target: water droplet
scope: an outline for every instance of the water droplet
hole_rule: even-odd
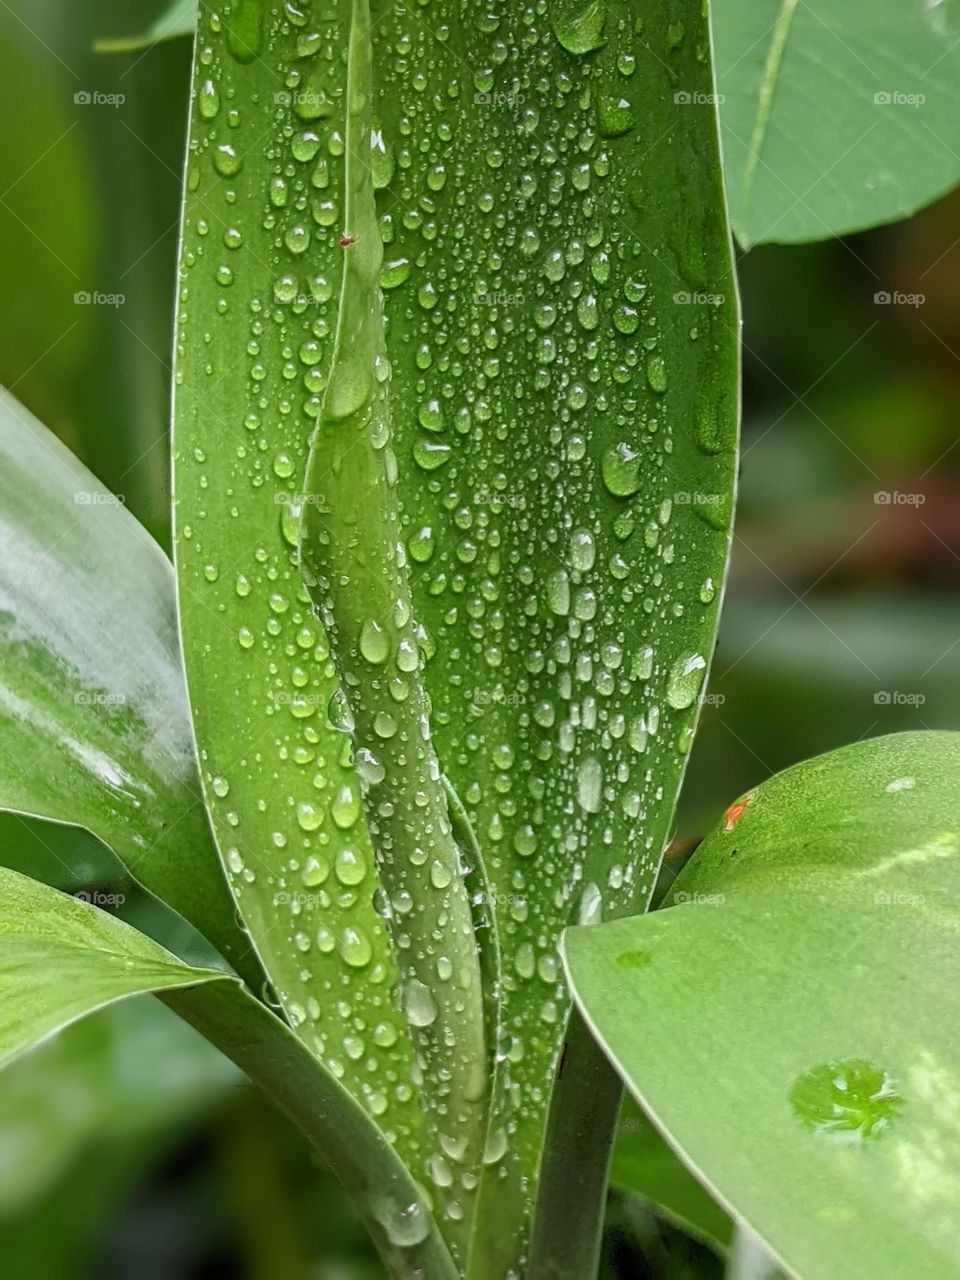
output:
[[[677,659],[672,666],[668,678],[666,699],[669,705],[676,710],[682,710],[691,706],[699,694],[703,681],[706,668],[706,661],[702,655],[692,654]]]
[[[581,55],[600,47],[604,42],[603,31],[606,14],[605,2],[600,0],[561,0],[554,8],[553,25],[555,34],[561,45],[572,54]]]
[[[432,994],[427,986],[420,980],[414,978],[408,980],[404,988],[404,1010],[407,1018],[411,1025],[418,1028],[424,1028],[432,1025],[438,1015],[438,1009]]]
[[[789,1097],[794,1114],[810,1129],[845,1144],[862,1142],[880,1137],[894,1122],[905,1103],[888,1072],[867,1060],[852,1058],[823,1063],[801,1074],[793,1084]]]
[[[622,442],[604,452],[601,465],[602,475],[605,486],[612,495],[623,497],[630,496],[638,491],[640,487],[639,469],[640,465],[638,452],[626,442]]]

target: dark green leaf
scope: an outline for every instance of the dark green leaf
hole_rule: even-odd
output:
[[[107,38],[96,41],[94,47],[100,52],[108,53],[137,51],[151,47],[160,42],[193,33],[196,29],[198,0],[172,0],[160,15],[142,33],[126,37]]]
[[[954,1030],[960,1008],[951,974],[960,960],[958,785],[960,781],[960,734],[930,732],[880,738],[842,749],[785,771],[735,803],[680,876],[663,912],[567,934],[566,953],[579,1004],[634,1093],[682,1155],[793,1272],[826,1280],[864,1280],[897,1270],[927,1280],[960,1275],[955,1246],[955,1205],[960,1183],[960,1055]]]

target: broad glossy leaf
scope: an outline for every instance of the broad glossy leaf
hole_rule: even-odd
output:
[[[198,0],[171,0],[160,15],[140,34],[124,37],[101,39],[95,42],[95,49],[105,53],[136,51],[149,48],[160,42],[193,33],[197,25]]]
[[[333,660],[344,675],[372,804],[406,802],[413,778],[429,812],[445,822],[432,759],[398,761],[410,707],[431,699],[432,752],[465,809],[491,884],[483,905],[497,917],[504,958],[501,1057],[508,1114],[499,1115],[488,1151],[494,1184],[535,1172],[549,1081],[567,1014],[555,943],[563,924],[636,908],[648,896],[675,798],[710,655],[728,544],[736,425],[736,310],[719,175],[706,32],[700,6],[662,1],[640,15],[630,6],[484,11],[443,2],[426,9],[374,8],[371,104],[355,94],[354,114],[370,111],[370,153],[351,151],[344,88],[349,13],[321,24],[246,2],[217,29],[201,17],[184,239],[177,391],[178,564],[186,655],[208,798],[238,903],[292,1022],[409,1150],[417,1148],[416,1100],[403,1099],[414,1036],[444,999],[445,963],[428,928],[460,891],[448,843],[432,883],[414,897],[420,841],[391,818],[390,848],[410,863],[388,868],[393,933],[440,961],[429,1000],[412,1009],[413,1037],[393,1010],[398,972],[389,930],[373,908],[373,856],[346,736],[332,728],[326,708],[346,727]],[[303,509],[314,576],[351,580],[330,613],[332,651],[303,591],[295,552]],[[444,1193],[451,1157],[422,1144],[415,1170]],[[322,545],[329,515],[354,530],[329,554]],[[383,617],[384,585],[398,591],[411,618]],[[320,419],[314,469],[305,485],[307,451]],[[369,224],[374,191],[385,257]],[[510,1192],[504,1214],[523,1215],[523,1196]],[[394,559],[390,530],[397,531],[407,566]],[[336,324],[345,326],[329,386]],[[323,476],[324,449],[340,470]]]
[[[0,807],[87,828],[116,851],[135,878],[188,919],[255,983],[258,971],[239,927],[214,853],[200,796],[177,638],[171,566],[148,534],[47,429],[8,393],[0,392],[0,744]]]
[[[125,997],[153,991],[242,1068],[299,1125],[354,1198],[383,1257],[399,1277],[436,1276],[436,1280],[453,1280],[454,1270],[417,1187],[383,1135],[344,1090],[282,1023],[238,981],[218,970],[189,967],[142,934],[100,910],[6,869],[0,869],[0,1067],[62,1028]]]
[[[631,1100],[626,1100],[610,1168],[611,1186],[640,1196],[654,1205],[684,1230],[712,1245],[720,1251],[724,1250],[732,1238],[732,1225],[728,1216],[716,1203],[674,1152],[645,1115]]]
[[[958,1276],[954,1206],[960,1185],[960,1061],[955,1030],[960,1005],[952,975],[960,959],[958,787],[960,780],[960,734],[930,732],[879,738],[816,758],[778,775],[735,803],[678,879],[669,908],[646,917],[568,933],[565,950],[579,1005],[633,1092],[681,1154],[790,1269],[805,1277],[852,1280],[897,1272],[926,1278]]]
[[[960,23],[953,0],[907,3],[898,0],[879,0],[867,10],[856,0],[722,0],[712,8],[727,190],[733,225],[740,243],[799,242],[837,236],[907,216],[952,188],[960,179]]]

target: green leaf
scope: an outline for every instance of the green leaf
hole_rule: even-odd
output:
[[[960,28],[952,0],[905,4],[897,0],[879,0],[866,14],[858,0],[726,0],[712,8],[727,190],[734,229],[743,246],[766,242],[801,242],[842,235],[907,216],[950,190],[960,179]]]
[[[93,44],[96,50],[104,53],[131,52],[149,48],[163,41],[194,33],[197,25],[198,0],[171,0],[162,13],[141,34],[125,37],[99,39]]]
[[[104,912],[7,869],[0,869],[0,1064],[0,1068],[58,1030],[95,1011],[131,995],[223,979],[223,972],[186,966],[155,943]]]
[[[657,1207],[686,1232],[706,1242],[722,1253],[732,1240],[732,1225],[729,1218],[672,1150],[640,1108],[629,1100],[625,1102],[610,1169],[611,1186],[639,1195]]]
[[[115,851],[136,879],[192,922],[255,984],[258,972],[233,910],[213,849],[200,797],[178,645],[172,572],[169,563],[146,532],[46,428],[6,391],[0,391],[0,742],[3,748],[0,807],[87,828]]]
[[[44,1192],[95,1139],[112,1138],[138,1143],[167,1130],[210,1102],[219,1092],[240,1079],[235,1067],[191,1028],[155,1000],[134,998],[106,1009],[67,1028],[5,1068],[0,1093],[0,1218],[22,1211],[36,1196]]]
[[[456,1096],[478,1053],[475,979],[454,930],[441,954],[429,933],[438,917],[465,918],[458,856],[503,949],[501,1032],[484,1028],[501,1072],[488,1151],[490,1188],[502,1188],[488,1274],[502,1276],[516,1260],[522,1177],[534,1185],[550,1078],[567,1019],[555,939],[568,921],[631,910],[646,902],[669,824],[712,646],[729,539],[736,427],[736,310],[712,110],[677,101],[677,84],[710,95],[706,32],[700,7],[657,1],[640,22],[630,5],[489,14],[443,1],[427,9],[376,8],[372,16],[372,93],[346,94],[349,5],[321,30],[247,2],[218,31],[201,16],[183,243],[176,425],[177,555],[185,652],[208,799],[238,904],[292,1023],[397,1138],[418,1176],[469,1205],[450,1166],[462,1136],[476,1150],[476,1110],[464,1105],[454,1132],[423,1136],[419,1094],[436,1114],[447,971],[466,976]],[[407,1082],[415,1049],[427,1066],[416,1096],[381,1089],[387,1073]],[[438,769],[466,817],[451,849]],[[330,634],[315,621],[295,552],[302,531],[308,574]],[[361,796],[345,733],[351,729],[367,792]],[[413,1029],[396,1016],[402,973]],[[389,1051],[370,1032],[382,1022],[398,1037]],[[418,829],[406,808],[414,796],[425,817]],[[430,742],[420,730],[429,698]]]
[[[736,802],[681,875],[668,901],[678,904],[650,916],[567,933],[566,956],[579,1005],[631,1089],[681,1155],[792,1271],[804,1276],[857,1280],[888,1272],[892,1257],[903,1272],[923,1278],[960,1276],[955,1249],[955,1205],[960,1183],[960,1055],[953,1029],[960,1011],[951,974],[960,960],[958,786],[960,779],[960,734],[927,732],[873,739],[794,766]]]
[[[241,1067],[295,1121],[354,1198],[383,1257],[400,1280],[428,1275],[437,1280],[453,1280],[455,1272],[417,1187],[388,1142],[345,1091],[274,1015],[236,980],[219,971],[188,966],[143,935],[98,909],[8,870],[0,871],[0,1067],[83,1016],[132,995],[153,991]]]

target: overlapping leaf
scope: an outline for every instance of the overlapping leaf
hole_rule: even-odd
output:
[[[171,566],[146,532],[46,428],[4,391],[0,407],[0,807],[85,827],[110,846],[139,881],[190,920],[254,983],[259,983],[247,940],[236,924],[232,906],[212,845],[199,791],[177,637]]]
[[[567,1011],[554,945],[563,924],[636,908],[646,900],[669,822],[710,655],[729,537],[736,421],[736,305],[722,205],[706,26],[700,6],[666,0],[651,6],[591,4],[496,12],[451,4],[374,8],[370,180],[378,195],[387,362],[367,342],[356,350],[355,383],[335,409],[360,409],[353,393],[379,378],[391,438],[387,476],[399,523],[405,570],[439,763],[468,814],[492,887],[485,897],[504,944],[503,1041],[492,1046],[507,1072],[506,1106],[486,1153],[494,1184],[534,1173],[549,1082]],[[409,904],[401,893],[375,910],[373,861],[332,656],[363,684],[355,630],[335,637],[335,655],[311,612],[294,552],[304,503],[322,532],[326,486],[302,481],[330,370],[344,254],[380,255],[367,230],[347,225],[344,189],[348,13],[272,13],[246,0],[216,22],[201,17],[184,239],[177,405],[178,563],[187,664],[208,799],[238,903],[292,1022],[411,1152],[420,1123],[410,1089],[411,1041],[393,993]],[[366,482],[357,481],[357,510],[343,509],[363,448],[343,455],[337,512],[377,546]],[[417,1170],[443,1192],[456,1158],[420,1143]],[[382,620],[371,616],[373,665],[392,674],[400,651],[378,656]],[[333,569],[356,576],[364,566],[349,548]],[[379,307],[374,288],[349,305]],[[522,1217],[523,1196],[510,1193],[508,1212]],[[516,1250],[506,1218],[500,1240]]]
[[[960,1061],[954,1029],[960,1010],[953,974],[960,957],[960,919],[957,912],[959,734],[930,732],[890,736],[842,749],[785,771],[735,803],[675,883],[666,911],[567,935],[567,955],[579,1004],[628,1083],[682,1155],[727,1204],[799,1275],[861,1280],[896,1269],[925,1278],[957,1276],[954,1205],[960,1178]]]

